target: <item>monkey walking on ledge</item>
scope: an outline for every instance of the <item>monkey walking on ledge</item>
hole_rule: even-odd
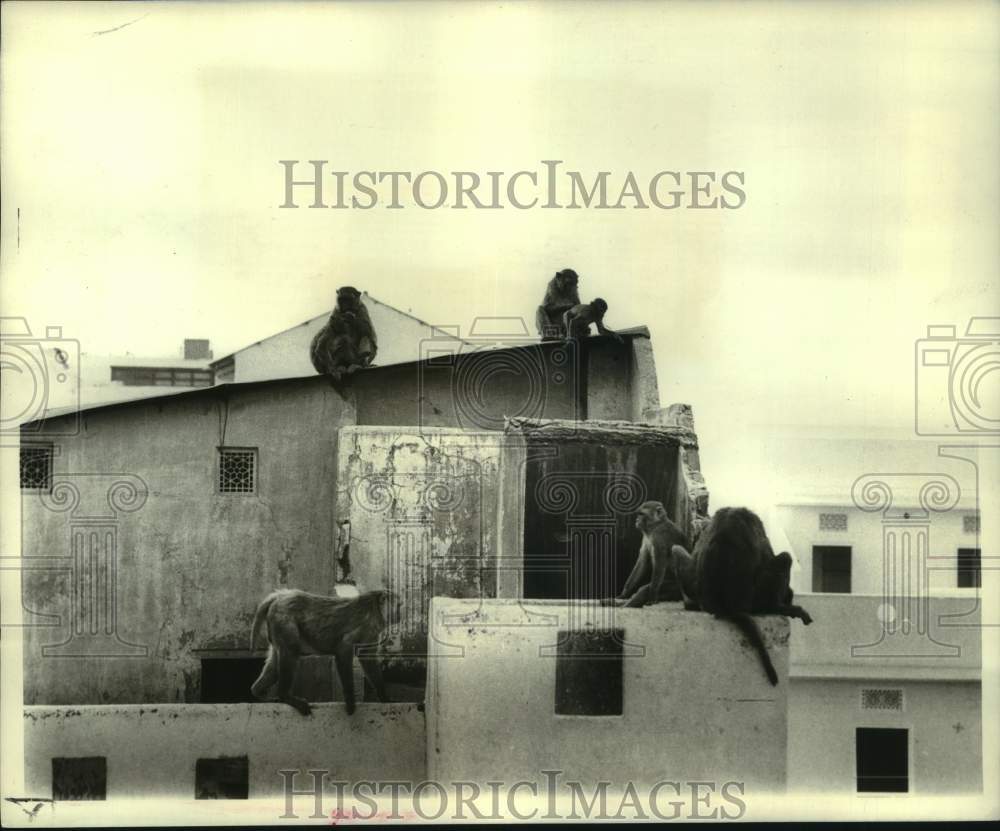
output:
[[[604,326],[603,320],[608,308],[607,303],[601,298],[597,298],[588,304],[579,304],[566,311],[564,315],[564,326],[567,340],[577,339],[590,335],[590,325],[595,324],[600,335],[611,335],[620,343],[624,341],[620,334]]]
[[[341,598],[318,595],[296,590],[278,590],[267,596],[259,605],[254,616],[251,632],[251,650],[255,648],[260,630],[265,624],[269,649],[263,670],[251,687],[252,695],[263,700],[271,688],[277,684],[277,700],[287,703],[303,715],[311,714],[311,705],[302,698],[290,694],[298,659],[305,654],[333,655],[345,698],[347,714],[355,712],[355,695],[352,670],[355,647],[370,647],[369,653],[357,655],[362,668],[375,690],[379,701],[386,701],[386,695],[379,659],[373,652],[387,627],[398,622],[400,601],[394,593],[382,590],[366,592],[355,598]]]
[[[793,604],[793,592],[789,584],[792,559],[788,551],[775,555],[766,535],[762,520],[747,508],[721,508],[715,513],[695,544],[693,556],[682,545],[673,544],[672,559],[686,609],[702,609],[718,618],[732,621],[743,633],[758,653],[765,672],[772,685],[778,684],[778,677],[766,649],[760,630],[751,614],[777,614],[800,618],[806,626],[812,622],[811,616],[799,606]]]

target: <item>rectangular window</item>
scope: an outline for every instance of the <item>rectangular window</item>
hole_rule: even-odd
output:
[[[969,514],[963,516],[963,533],[978,533],[980,530],[980,518],[978,514]]]
[[[256,493],[257,448],[219,448],[219,477],[218,484],[220,493]]]
[[[212,369],[164,368],[132,367],[112,367],[111,369],[111,380],[120,382],[126,386],[183,386],[190,387],[211,386],[214,379]]]
[[[851,560],[852,550],[850,546],[813,546],[813,567],[812,592],[841,593],[851,593]]]
[[[34,445],[23,445],[20,449],[20,486],[22,490],[30,490],[46,492],[51,491],[52,463],[54,452],[53,444],[36,444]]]
[[[856,728],[856,760],[857,792],[908,793],[908,730],[893,728]]]
[[[979,548],[959,548],[957,552],[957,588],[977,588],[981,586],[981,575],[980,568],[981,552]]]
[[[623,664],[622,645],[624,641],[624,629],[575,631],[562,630],[558,631],[555,691],[555,713],[559,715],[614,716],[623,714]]]
[[[248,756],[238,757],[202,758],[196,761],[195,780],[195,799],[248,799],[249,789]]]
[[[52,799],[59,801],[106,800],[107,767],[105,757],[52,757]]]

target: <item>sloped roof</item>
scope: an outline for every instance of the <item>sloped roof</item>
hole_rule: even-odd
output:
[[[41,416],[24,423],[20,427],[73,414],[129,406],[134,404],[156,402],[188,396],[211,396],[233,389],[245,390],[272,385],[300,382],[324,382],[326,376],[314,375],[240,382],[225,382],[206,387],[172,388],[162,394],[149,394],[121,400],[102,402],[81,406],[68,406],[45,410]],[[450,336],[442,335],[475,348],[475,353],[469,352],[464,354],[473,354],[485,351],[512,351],[540,345],[540,340],[526,341],[512,346],[497,342],[475,343]],[[432,358],[419,359],[386,364],[377,364],[358,371],[366,373],[393,367],[424,363]],[[616,331],[623,337],[651,337],[646,326],[640,326]]]

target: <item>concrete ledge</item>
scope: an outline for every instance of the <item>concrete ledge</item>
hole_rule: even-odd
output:
[[[756,618],[779,676],[779,686],[770,686],[755,654],[733,625],[667,602],[643,609],[609,609],[592,604],[514,600],[465,600],[433,598],[430,646],[439,654],[428,663],[428,776],[439,781],[467,780],[544,781],[541,770],[564,770],[563,779],[594,785],[603,780],[649,786],[658,781],[739,781],[756,790],[785,789],[789,626],[786,618],[771,616]],[[621,716],[559,715],[555,713],[558,630],[624,629]]]
[[[305,718],[284,704],[178,704],[146,705],[32,706],[24,709],[25,793],[47,797],[52,795],[52,757],[104,756],[107,760],[107,798],[162,796],[194,797],[196,759],[247,755],[250,798],[282,794],[281,769],[323,769],[339,780],[350,782],[374,777],[420,781],[425,776],[425,726],[421,705],[409,703],[361,703],[350,717],[341,703],[315,703],[312,715]]]

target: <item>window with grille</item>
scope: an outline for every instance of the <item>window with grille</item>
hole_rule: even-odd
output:
[[[980,518],[978,514],[963,515],[963,533],[978,533],[980,530]]]
[[[889,711],[903,712],[903,690],[898,688],[863,688],[861,692],[861,709],[866,710]]]
[[[219,448],[219,477],[218,484],[220,493],[243,493],[247,494],[256,492],[257,448]]]
[[[979,548],[959,548],[957,552],[957,588],[977,588],[981,586],[981,553]]]
[[[24,490],[51,491],[53,445],[27,445],[20,448],[20,487]]]
[[[843,513],[819,513],[819,529],[822,531],[847,531],[847,515]]]

